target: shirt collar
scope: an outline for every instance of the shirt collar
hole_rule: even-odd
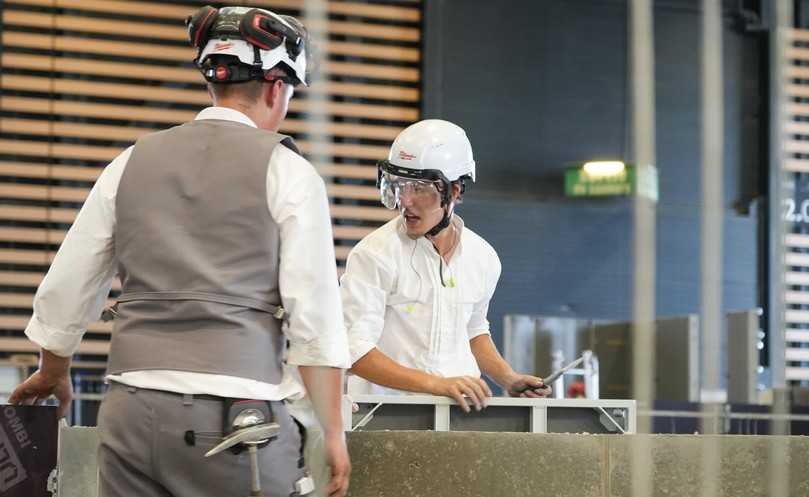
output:
[[[195,118],[195,120],[207,120],[209,119],[233,121],[256,128],[257,126],[252,119],[240,111],[227,107],[211,106],[213,107],[208,107],[199,112]]]

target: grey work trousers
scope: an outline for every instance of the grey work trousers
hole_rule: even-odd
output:
[[[98,420],[99,444],[100,497],[247,497],[250,493],[250,475],[249,460],[246,452],[236,455],[226,451],[208,458],[203,455],[221,440],[223,424],[223,404],[214,398],[185,396],[161,391],[138,389],[112,383],[100,409]],[[299,465],[302,441],[298,427],[289,414],[283,402],[271,402],[274,419],[281,427],[280,435],[259,451],[262,491],[266,497],[288,497],[296,495],[293,486],[306,472]],[[185,441],[188,430],[194,431],[194,446]]]

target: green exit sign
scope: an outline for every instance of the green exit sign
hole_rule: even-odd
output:
[[[623,166],[621,163],[609,163],[609,169],[606,173],[598,168],[599,164],[589,163],[583,166],[570,168],[565,171],[565,195],[571,197],[592,197],[640,195],[656,201],[658,196],[657,173],[655,167],[647,166],[639,178],[636,167],[629,165]],[[615,167],[616,164],[621,164],[622,167]]]

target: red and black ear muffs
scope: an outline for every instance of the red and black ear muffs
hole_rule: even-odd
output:
[[[203,49],[207,43],[210,37],[210,29],[216,20],[218,13],[218,9],[206,5],[193,14],[187,17],[185,21],[190,42],[193,47],[199,50]]]
[[[239,25],[239,29],[242,36],[246,41],[265,50],[272,50],[284,43],[290,58],[294,61],[303,50],[303,39],[297,31],[276,18],[258,9],[251,9],[244,14]]]
[[[294,86],[299,82],[294,78],[271,74],[265,71],[259,66],[250,66],[243,64],[231,56],[221,56],[223,57],[208,58],[202,65],[200,69],[207,82],[214,83],[234,83],[258,80],[268,81],[279,80]]]

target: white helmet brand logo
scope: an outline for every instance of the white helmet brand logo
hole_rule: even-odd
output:
[[[215,46],[213,51],[215,52],[228,49],[232,47],[233,47],[233,43],[227,42],[229,43],[217,43]]]
[[[402,150],[400,150],[399,153],[399,158],[402,160],[413,160],[417,157]]]

